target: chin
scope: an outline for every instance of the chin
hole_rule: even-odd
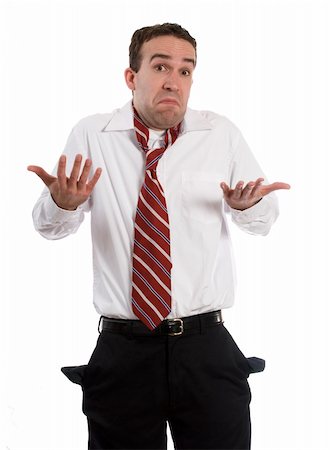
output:
[[[167,112],[162,112],[154,115],[155,122],[158,122],[158,126],[162,129],[167,129],[173,127],[177,125],[183,120],[184,114],[180,113],[180,114],[176,113],[173,111],[165,111]]]

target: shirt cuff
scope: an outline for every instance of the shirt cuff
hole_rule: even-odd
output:
[[[237,210],[229,207],[233,220],[238,223],[248,223],[265,216],[269,215],[269,207],[268,203],[265,198],[263,198],[253,206],[244,210]]]
[[[45,208],[47,212],[47,220],[52,223],[56,223],[73,222],[77,220],[77,216],[80,216],[82,208],[80,204],[76,210],[66,210],[59,207],[54,201],[51,195],[49,194],[46,201]]]

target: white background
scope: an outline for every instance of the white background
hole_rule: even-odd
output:
[[[1,36],[1,275],[0,291],[1,401],[0,448],[8,450],[64,450],[86,448],[87,434],[86,420],[81,411],[81,391],[61,374],[60,366],[86,363],[95,345],[98,317],[92,305],[92,274],[88,216],[77,234],[61,241],[47,242],[33,230],[31,210],[42,189],[41,181],[26,169],[27,164],[38,164],[50,171],[55,165],[73,125],[84,116],[98,112],[109,112],[131,98],[122,74],[128,63],[128,47],[133,30],[144,26],[168,21],[180,23],[198,40],[198,61],[190,103],[193,108],[214,110],[228,117],[239,127],[270,180],[291,183],[292,190],[279,192],[281,215],[268,237],[253,237],[231,227],[237,263],[238,285],[236,306],[225,313],[226,324],[246,356],[260,356],[267,360],[265,373],[249,376],[252,392],[253,450],[325,450],[330,448],[329,292],[329,99],[330,12],[328,1],[258,0],[170,0],[11,1],[1,2],[0,32]]]

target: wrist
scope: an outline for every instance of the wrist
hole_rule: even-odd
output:
[[[61,209],[68,211],[75,211],[78,207],[80,205],[74,205],[64,204],[54,198],[52,194],[51,196],[55,204]]]

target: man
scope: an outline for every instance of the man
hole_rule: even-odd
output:
[[[175,24],[163,24],[137,30],[133,35],[130,47],[130,66],[125,72],[125,79],[134,99],[111,114],[100,114],[81,120],[71,132],[65,151],[59,160],[56,177],[37,166],[29,166],[47,185],[34,209],[34,222],[38,231],[48,239],[62,238],[78,230],[86,211],[91,211],[94,272],[94,304],[101,317],[102,332],[88,365],[62,369],[71,380],[83,386],[83,410],[89,421],[89,449],[166,449],[166,423],[169,423],[175,447],[179,449],[250,449],[250,392],[247,379],[252,368],[222,323],[221,310],[232,306],[234,294],[233,267],[225,211],[239,227],[252,234],[266,234],[279,213],[273,190],[290,188],[286,183],[263,184],[264,176],[239,131],[228,119],[210,112],[200,112],[186,108],[196,64],[196,42],[186,30]],[[73,169],[67,178],[66,167]],[[95,170],[91,177],[92,163]]]

